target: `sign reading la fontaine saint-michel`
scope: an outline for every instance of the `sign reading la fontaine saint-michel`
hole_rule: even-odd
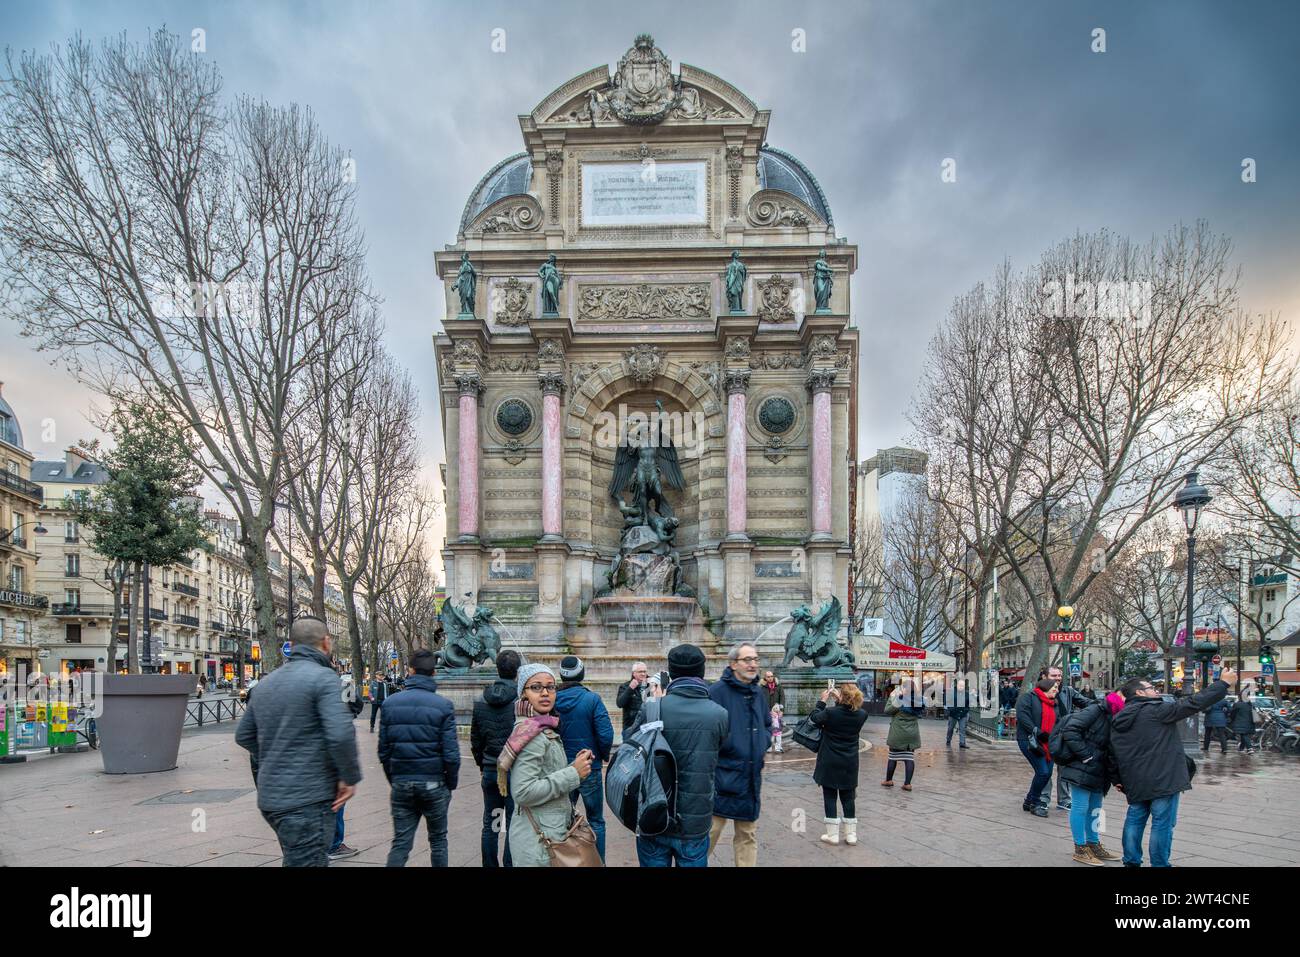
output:
[[[589,163],[582,166],[582,225],[587,226],[660,225],[707,225],[707,195],[706,160],[694,161],[668,161]]]

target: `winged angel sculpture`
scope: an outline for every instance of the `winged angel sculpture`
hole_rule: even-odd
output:
[[[492,609],[481,605],[472,607],[468,615],[464,609],[458,608],[449,601],[444,604],[439,618],[445,637],[443,648],[438,654],[438,666],[450,669],[468,669],[489,660],[494,660],[500,651],[500,639],[496,630],[489,622],[493,614]]]
[[[685,480],[679,464],[677,450],[663,428],[663,404],[656,400],[658,412],[653,425],[629,432],[624,442],[617,450],[609,492],[624,518],[624,531],[643,525],[651,527],[661,545],[660,554],[666,554],[672,545],[678,522],[664,493],[664,486],[676,490],[685,489]],[[630,503],[624,499],[622,493],[630,484],[633,491]]]
[[[795,622],[786,639],[783,668],[789,667],[792,660],[797,657],[812,663],[814,667],[834,667],[853,664],[854,659],[852,653],[838,644],[836,637],[842,620],[842,607],[837,597],[833,597],[816,615],[806,606],[801,606],[790,613]]]

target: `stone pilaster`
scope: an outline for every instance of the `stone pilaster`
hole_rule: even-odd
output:
[[[806,384],[812,395],[811,478],[811,496],[812,540],[829,540],[833,537],[831,453],[832,437],[831,392],[836,376],[836,369],[814,368],[808,372]]]
[[[479,513],[480,493],[478,404],[483,385],[481,375],[477,371],[458,373],[455,378],[459,394],[459,428],[458,457],[459,499],[458,516],[461,541],[477,541],[479,537]]]

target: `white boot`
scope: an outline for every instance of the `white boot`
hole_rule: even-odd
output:
[[[820,838],[823,842],[834,845],[839,845],[840,818],[833,819],[825,819],[826,831]]]
[[[776,753],[783,753],[782,740],[779,736],[775,740],[775,749]]]
[[[857,819],[844,818],[843,821],[845,833],[844,841],[846,845],[853,846],[857,845]]]

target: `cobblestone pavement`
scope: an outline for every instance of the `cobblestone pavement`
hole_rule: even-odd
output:
[[[279,864],[278,844],[257,810],[246,754],[234,744],[231,723],[185,732],[178,768],[155,775],[105,776],[97,752],[58,755],[0,768],[0,865],[149,866],[262,866]],[[1015,745],[971,742],[971,750],[945,749],[943,722],[925,721],[913,792],[882,788],[885,723],[874,717],[865,728],[858,806],[860,844],[855,848],[821,844],[821,793],[811,780],[814,756],[792,744],[783,755],[770,755],[764,774],[763,815],[758,828],[760,866],[1018,865],[1072,866],[1067,813],[1053,809],[1047,820],[1026,814],[1019,807],[1031,774]],[[1175,866],[1300,864],[1300,826],[1294,815],[1300,760],[1274,755],[1220,754],[1202,755],[1194,790],[1183,797],[1172,856]],[[346,842],[362,853],[336,867],[382,866],[391,840],[388,789],[376,759],[376,739],[364,718],[355,721],[365,777],[346,811]],[[479,866],[481,804],[479,778],[465,744],[462,780],[450,806],[450,858],[453,866]],[[616,822],[609,822],[607,855],[610,866],[635,866],[634,837]],[[1106,829],[1102,840],[1118,851],[1125,801],[1113,790],[1105,801]],[[710,860],[711,866],[731,866],[730,827]],[[420,831],[409,864],[428,867],[427,842]]]

